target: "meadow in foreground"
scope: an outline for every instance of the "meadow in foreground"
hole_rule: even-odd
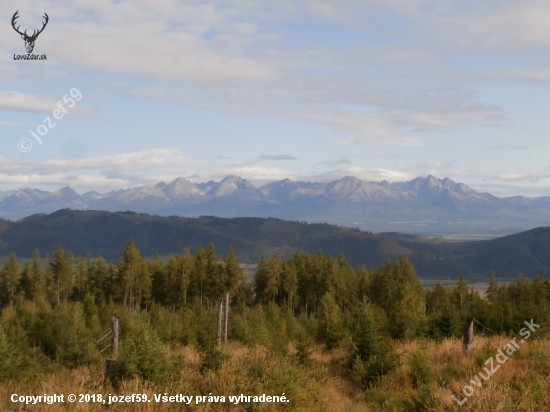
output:
[[[7,381],[0,385],[0,405],[4,411],[36,410],[51,411],[63,410],[80,411],[96,411],[105,410],[122,411],[185,410],[208,411],[224,410],[233,411],[266,411],[287,410],[321,412],[352,411],[541,411],[550,409],[550,341],[545,339],[526,343],[490,378],[460,407],[450,398],[454,394],[460,399],[465,398],[461,390],[483,367],[484,361],[510,340],[500,337],[479,337],[471,358],[463,357],[460,339],[446,339],[441,342],[418,340],[398,343],[396,347],[400,365],[370,386],[362,386],[347,366],[349,356],[344,349],[327,350],[321,345],[312,346],[309,359],[300,359],[293,345],[289,345],[284,353],[262,346],[247,347],[239,343],[231,343],[224,347],[218,365],[205,366],[205,356],[190,346],[168,348],[169,356],[179,357],[179,366],[165,378],[155,382],[135,377],[113,384],[104,378],[104,368],[100,365],[59,370],[35,380]],[[60,393],[87,394],[147,394],[152,403],[113,404],[108,407],[97,403],[73,403],[34,406],[27,409],[22,405],[9,402],[11,393],[26,394]],[[195,400],[188,406],[182,403],[154,403],[154,394],[166,394],[171,395],[226,395],[226,402],[196,404]],[[228,395],[259,395],[263,394],[272,395],[285,393],[290,403],[229,403]]]
[[[252,283],[245,278],[233,254],[219,261],[212,248],[170,257],[168,261],[143,259],[131,241],[117,265],[75,257],[59,249],[52,259],[41,260],[38,254],[20,270],[13,255],[0,273],[0,406],[5,410],[180,410],[427,411],[537,411],[549,409],[550,340],[549,336],[550,280],[541,272],[532,282],[521,277],[515,282],[499,286],[492,274],[485,298],[467,287],[463,276],[452,289],[439,285],[424,291],[412,265],[403,258],[373,270],[351,268],[341,256],[336,259],[321,254],[307,255],[296,253],[288,262],[275,255],[261,262]],[[28,406],[10,401],[13,393],[21,395],[66,394],[101,394],[106,401],[114,395],[147,394],[148,403],[70,403]],[[228,342],[220,346],[216,335],[219,301],[228,292],[232,298],[228,327]],[[463,356],[461,339],[468,316],[476,318],[475,342],[470,356]],[[283,396],[291,402],[273,403],[231,402],[229,396]],[[108,337],[112,318],[119,319],[120,341],[118,353],[112,355]],[[164,395],[194,396],[190,405],[179,402],[155,402]],[[113,356],[117,359],[109,377],[105,379],[105,359]],[[196,402],[195,396],[219,396],[216,403]],[[537,325],[526,338],[527,321]],[[524,341],[510,347],[511,338]]]

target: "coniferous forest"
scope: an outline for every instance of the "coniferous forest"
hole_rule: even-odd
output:
[[[532,282],[520,276],[515,282],[499,286],[494,273],[488,274],[489,287],[484,297],[468,287],[462,275],[454,287],[423,288],[413,266],[404,258],[373,268],[351,267],[342,254],[336,258],[319,253],[312,255],[297,252],[286,261],[276,254],[260,262],[252,280],[246,277],[232,248],[225,257],[218,257],[212,244],[192,254],[187,249],[177,256],[144,258],[131,240],[116,263],[88,256],[75,256],[60,246],[53,255],[41,257],[37,249],[32,260],[20,266],[13,252],[0,272],[0,406],[13,411],[24,406],[10,402],[11,394],[77,393],[120,394],[144,393],[153,401],[154,394],[226,396],[226,402],[185,405],[178,403],[142,403],[109,405],[112,410],[263,410],[361,411],[394,410],[497,410],[524,411],[549,409],[550,365],[548,331],[550,312],[550,279],[541,271]],[[509,340],[517,336],[531,318],[540,327],[495,374],[474,387],[475,391],[461,407],[451,398],[464,399],[463,388]],[[113,373],[105,378],[105,359],[112,355],[107,336],[113,316],[120,322],[120,344]],[[216,333],[218,311],[221,299],[229,293],[228,342],[219,345]],[[228,395],[283,395],[290,403],[229,403]],[[475,319],[475,343],[470,357],[462,354],[462,336],[469,316]],[[42,410],[103,410],[100,403],[41,405]]]

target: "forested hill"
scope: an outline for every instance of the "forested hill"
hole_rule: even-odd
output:
[[[256,262],[276,252],[288,258],[296,249],[311,254],[320,250],[335,257],[342,251],[352,265],[376,266],[398,257],[411,255],[412,251],[384,237],[354,229],[325,224],[309,224],[269,218],[219,218],[210,216],[195,218],[153,216],[130,212],[76,211],[65,209],[48,215],[35,215],[18,222],[0,221],[0,255],[6,255],[14,251],[18,257],[30,257],[36,247],[43,254],[47,252],[51,253],[60,245],[78,255],[89,253],[95,256],[100,255],[109,260],[117,260],[129,240],[133,239],[143,256],[151,256],[155,252],[161,255],[180,253],[185,246],[194,252],[200,247],[213,243],[219,255],[225,255],[231,244],[242,262]]]
[[[151,256],[155,252],[161,255],[180,253],[185,246],[193,252],[211,242],[215,245],[217,254],[223,256],[232,245],[241,262],[256,263],[275,252],[287,258],[297,250],[307,253],[321,252],[335,257],[342,252],[349,263],[356,267],[362,264],[368,267],[374,267],[402,256],[407,256],[422,278],[439,278],[456,277],[462,272],[469,278],[487,278],[492,269],[499,278],[514,278],[521,272],[528,277],[534,277],[540,269],[550,270],[550,227],[544,227],[489,241],[453,243],[429,241],[418,236],[387,234],[378,235],[354,229],[325,224],[310,224],[270,218],[221,218],[206,216],[195,218],[153,216],[131,212],[77,211],[65,209],[48,215],[35,215],[18,222],[0,220],[0,256],[6,256],[13,251],[20,257],[31,257],[34,250],[38,248],[42,255],[47,252],[52,253],[59,244],[79,256],[90,252],[94,257],[100,255],[109,260],[116,260],[130,239],[134,240],[143,256]]]

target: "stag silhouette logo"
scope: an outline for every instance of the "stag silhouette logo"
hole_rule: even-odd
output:
[[[48,15],[45,12],[43,17],[45,20],[41,29],[37,30],[33,30],[33,34],[29,36],[26,29],[24,32],[19,30],[20,26],[16,26],[16,21],[18,17],[19,19],[18,11],[16,11],[13,16],[11,22],[12,26],[16,32],[20,34],[22,38],[25,42],[25,47],[28,54],[32,53],[34,49],[36,39],[44,29],[48,23],[49,19]]]

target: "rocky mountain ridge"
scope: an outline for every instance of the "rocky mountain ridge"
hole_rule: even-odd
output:
[[[350,176],[331,182],[308,182],[285,179],[256,187],[249,181],[238,176],[228,176],[219,182],[194,183],[180,177],[169,183],[160,182],[154,186],[143,186],[101,194],[96,191],[79,194],[69,187],[52,192],[29,188],[0,192],[0,217],[15,220],[39,213],[49,213],[65,208],[78,210],[135,211],[167,216],[172,215],[187,216],[214,215],[222,217],[252,216],[259,217],[271,217],[310,222],[324,222],[374,231],[394,231],[416,233],[511,233],[550,223],[550,197],[527,198],[518,196],[500,199],[488,193],[480,193],[462,183],[455,182],[448,178],[439,179],[431,175],[404,182],[369,182]]]

